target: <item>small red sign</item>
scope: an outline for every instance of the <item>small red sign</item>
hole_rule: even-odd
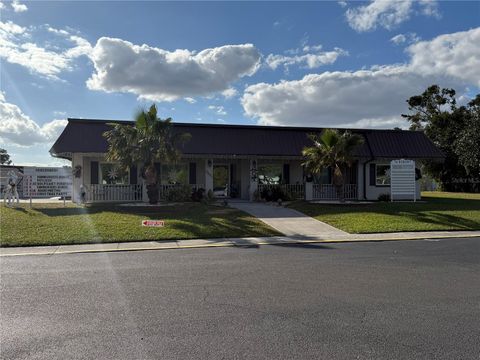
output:
[[[163,220],[142,220],[142,226],[151,227],[164,227],[164,225],[165,225]]]

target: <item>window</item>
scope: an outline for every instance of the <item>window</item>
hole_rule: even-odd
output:
[[[187,164],[171,164],[169,165],[161,165],[160,174],[160,180],[161,184],[188,184],[188,180],[189,170]]]
[[[314,183],[317,184],[331,184],[331,173],[330,168],[323,168],[321,172],[317,174],[314,174]]]
[[[129,184],[129,176],[128,172],[120,168],[115,164],[109,163],[101,163],[100,166],[101,184]]]
[[[280,184],[282,180],[282,164],[266,164],[264,165],[259,165],[257,172],[258,174],[258,179],[260,184]]]
[[[390,185],[390,165],[378,165],[377,163],[376,168],[376,185]]]

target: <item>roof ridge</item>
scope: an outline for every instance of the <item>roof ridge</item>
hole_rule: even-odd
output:
[[[414,132],[411,130],[383,129],[357,128],[337,127],[320,127],[298,126],[289,126],[267,125],[236,124],[223,124],[203,123],[173,122],[171,123],[175,126],[181,126],[221,128],[232,128],[259,129],[282,130],[300,130],[304,131],[313,130],[311,131],[328,129],[343,130],[347,130],[357,132]],[[112,123],[118,123],[133,124],[134,120],[97,119],[75,118],[67,118],[68,122],[85,123],[97,123],[101,124]]]

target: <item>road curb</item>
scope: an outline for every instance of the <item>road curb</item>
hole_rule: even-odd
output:
[[[430,236],[418,236],[383,238],[345,239],[322,239],[302,240],[298,239],[271,241],[258,241],[249,243],[247,239],[244,243],[236,243],[230,240],[224,242],[218,243],[191,245],[163,246],[120,248],[90,249],[83,249],[58,251],[58,248],[50,252],[24,252],[5,254],[0,253],[0,257],[28,256],[41,255],[59,255],[85,253],[121,252],[136,251],[167,250],[183,249],[206,248],[232,247],[245,248],[257,247],[261,245],[292,245],[311,244],[334,243],[352,243],[373,242],[422,240],[439,239],[470,238],[480,237],[480,234],[470,234],[456,235]]]

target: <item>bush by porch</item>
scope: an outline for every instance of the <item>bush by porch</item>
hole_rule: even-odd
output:
[[[66,206],[54,204],[36,204],[31,210],[28,204],[23,204],[18,208],[7,208],[1,204],[0,241],[0,246],[29,246],[133,241],[205,238],[238,237],[261,236],[272,236],[280,234],[260,221],[238,210],[196,203],[185,203],[158,207],[136,206],[129,207],[114,205],[98,205],[82,207],[71,204]],[[165,220],[165,228],[151,228],[141,227],[141,221],[145,219],[154,219]]]
[[[340,205],[310,203],[302,201],[292,203],[288,206],[349,233],[368,233],[414,231],[455,230],[480,230],[480,194],[433,192],[423,192],[421,202],[414,203],[410,202],[378,202],[367,204],[356,204]]]

